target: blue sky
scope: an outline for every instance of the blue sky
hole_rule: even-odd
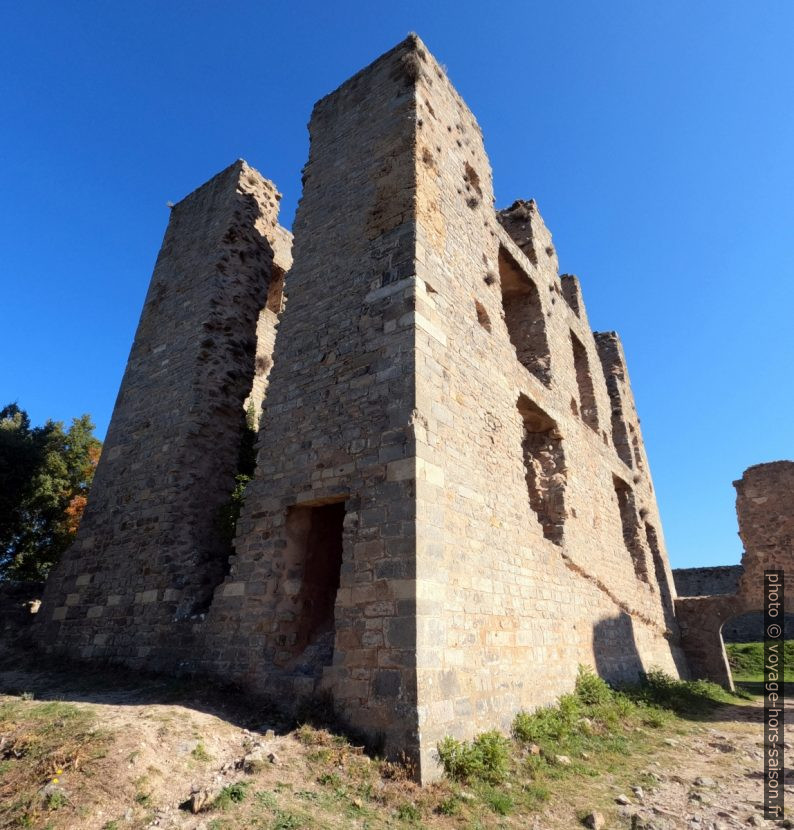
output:
[[[248,160],[284,192],[282,221],[291,224],[308,149],[306,126],[313,102],[415,29],[447,70],[483,128],[500,207],[519,197],[536,198],[559,251],[561,270],[579,275],[593,328],[619,331],[624,341],[673,566],[729,564],[740,558],[731,482],[750,464],[794,456],[792,310],[794,306],[794,5],[788,0],[739,3],[734,0],[506,3],[360,2],[12,2],[0,0],[0,320],[6,349],[0,367],[0,404],[16,399],[37,423],[90,412],[104,435],[152,269],[168,218],[167,200],[176,201],[239,156]]]

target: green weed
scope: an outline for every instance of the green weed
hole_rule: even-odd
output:
[[[247,790],[251,782],[243,781],[239,781],[232,784],[225,786],[216,797],[213,803],[213,809],[228,810],[234,805],[242,803],[247,798]]]
[[[196,760],[202,762],[208,762],[212,760],[212,756],[208,752],[202,741],[199,741],[196,746],[191,752],[191,756]]]

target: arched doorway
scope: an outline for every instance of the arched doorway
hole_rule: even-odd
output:
[[[764,624],[763,611],[754,610],[735,615],[722,624],[721,634],[733,683],[736,688],[755,694],[762,694],[764,678]],[[784,619],[784,629],[786,638],[783,645],[784,666],[789,667],[784,677],[784,682],[794,682],[794,666],[791,661],[794,656],[794,615],[788,613]]]

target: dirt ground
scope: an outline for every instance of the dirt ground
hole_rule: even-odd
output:
[[[651,741],[638,739],[638,751],[619,772],[607,770],[596,777],[568,779],[534,815],[468,818],[443,815],[433,804],[443,797],[443,791],[383,779],[382,767],[350,746],[311,746],[272,711],[217,689],[162,679],[114,675],[113,679],[33,666],[21,667],[7,660],[0,664],[0,703],[33,706],[41,701],[60,700],[94,713],[100,732],[111,737],[107,750],[76,769],[64,769],[56,783],[67,799],[67,807],[47,813],[28,826],[56,830],[112,830],[152,827],[188,830],[224,830],[228,828],[301,828],[458,827],[467,830],[491,828],[529,828],[547,830],[582,827],[582,818],[593,809],[603,814],[606,828],[720,830],[724,828],[780,826],[763,820],[763,710],[759,701],[721,707],[704,720],[679,720]],[[260,819],[252,813],[218,812],[193,814],[183,806],[192,794],[214,794],[244,778],[249,791],[262,808]],[[794,809],[794,777],[785,794]],[[0,800],[14,796],[3,792],[0,773]],[[244,758],[255,760],[246,772]]]
[[[763,706],[760,699],[740,706],[726,705],[716,710],[708,720],[692,724],[690,728],[663,739],[663,749],[638,761],[638,773],[651,785],[620,792],[607,781],[592,782],[589,796],[594,803],[614,802],[615,807],[604,816],[614,816],[615,826],[642,828],[709,830],[746,827],[775,827],[779,823],[763,820]],[[534,827],[574,827],[573,818],[563,805],[551,805],[538,820]],[[794,807],[794,775],[785,789],[786,803]],[[794,714],[794,700],[786,706],[787,720]]]

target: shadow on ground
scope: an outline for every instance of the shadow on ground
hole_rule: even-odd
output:
[[[15,695],[29,694],[36,700],[128,706],[165,705],[181,706],[218,717],[238,727],[255,731],[273,730],[278,734],[285,734],[295,726],[295,720],[284,715],[277,703],[267,698],[246,693],[232,685],[225,685],[194,677],[170,677],[166,675],[129,670],[121,667],[83,663],[41,655],[31,650],[1,648],[0,653],[0,694]],[[304,720],[312,720],[310,711]]]

